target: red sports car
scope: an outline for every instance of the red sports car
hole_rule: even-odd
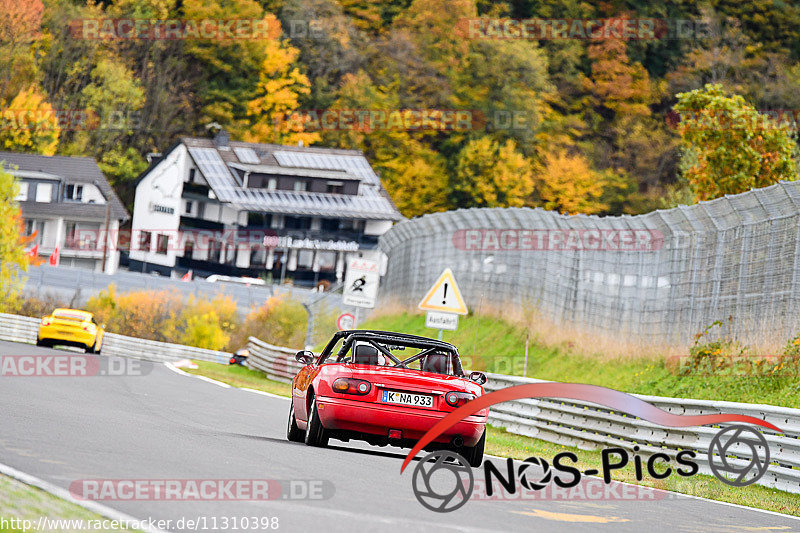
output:
[[[365,441],[373,445],[411,447],[437,422],[456,408],[484,393],[482,385],[487,379],[481,372],[464,373],[456,347],[449,343],[412,335],[380,331],[353,330],[337,332],[318,357],[308,350],[296,353],[297,360],[305,365],[293,379],[287,434],[289,440],[315,446],[325,446],[330,438],[346,441],[352,439]],[[437,439],[426,449],[451,449],[465,457],[472,466],[479,466],[483,458],[488,408],[461,421]]]

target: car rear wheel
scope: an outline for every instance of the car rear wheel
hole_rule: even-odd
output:
[[[36,345],[40,347],[48,347],[50,342],[42,339],[38,339],[37,337]]]
[[[321,423],[319,416],[316,397],[314,397],[309,412],[309,418],[305,438],[305,443],[310,446],[326,447],[328,443],[328,438],[327,433]]]
[[[85,353],[95,353],[96,341],[95,339],[95,342],[91,347],[87,345],[85,348]]]
[[[461,450],[464,457],[471,467],[477,468],[482,464],[484,453],[486,434],[486,429],[476,445],[472,447],[466,447]]]
[[[294,442],[303,442],[305,436],[303,431],[297,426],[294,410],[293,401],[290,400],[290,405],[287,428],[287,440]]]

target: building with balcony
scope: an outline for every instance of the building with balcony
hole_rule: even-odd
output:
[[[119,260],[117,241],[120,225],[129,219],[129,215],[93,158],[85,157],[50,156],[0,151],[0,165],[18,180],[19,192],[17,199],[21,208],[26,234],[35,236],[28,248],[38,245],[39,255],[49,257],[58,247],[61,265],[83,268],[110,273],[117,271]]]
[[[290,279],[301,285],[315,285],[322,280],[335,281],[343,279],[346,262],[351,256],[385,261],[377,246],[377,239],[402,217],[383,188],[378,177],[360,151],[310,147],[274,145],[231,141],[224,129],[213,138],[183,138],[153,162],[137,181],[129,259],[130,270],[177,276],[191,270],[200,277],[212,274],[259,277],[271,273],[273,280]]]

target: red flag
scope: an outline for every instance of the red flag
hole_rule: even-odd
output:
[[[193,271],[192,270],[188,270],[181,278],[181,281],[191,281],[192,279],[192,275]]]
[[[27,252],[27,255],[31,258],[35,258],[39,255],[38,254],[39,245],[37,244]]]
[[[50,255],[49,260],[49,264],[52,266],[57,266],[59,265],[60,257],[59,248],[60,247],[56,246],[52,254]]]

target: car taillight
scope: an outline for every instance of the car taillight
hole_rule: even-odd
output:
[[[365,395],[371,391],[371,385],[368,381],[350,378],[339,378],[334,381],[332,388],[335,392],[347,394]]]
[[[49,318],[47,317],[43,317],[41,321],[41,325],[45,326],[49,326],[51,322]]]
[[[463,392],[448,392],[445,396],[445,400],[447,404],[453,407],[459,407],[465,404],[475,398],[474,394]]]
[[[234,364],[236,363],[236,359],[235,358],[231,358],[229,361],[230,364]]]

